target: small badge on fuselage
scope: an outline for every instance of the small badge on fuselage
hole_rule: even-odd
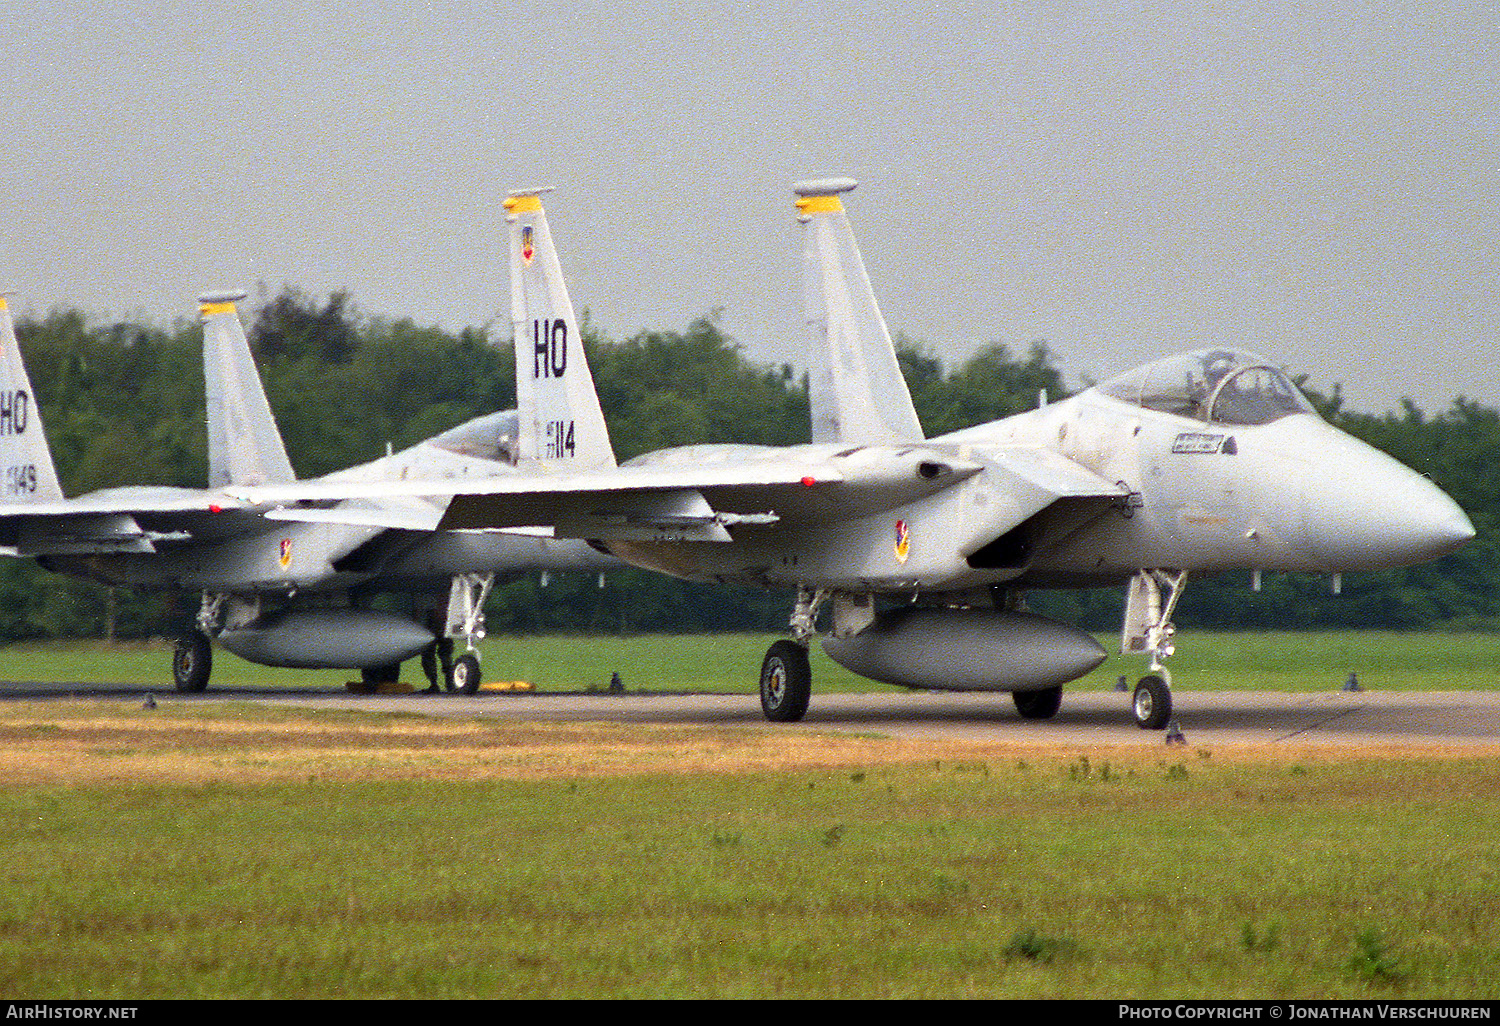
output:
[[[1235,450],[1233,439],[1223,434],[1184,432],[1176,436],[1171,452],[1178,454],[1216,454],[1220,453],[1233,454]]]
[[[906,562],[909,554],[910,538],[908,525],[903,519],[897,519],[895,526],[895,541],[894,552],[897,559],[902,563]]]

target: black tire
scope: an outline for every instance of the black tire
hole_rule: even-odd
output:
[[[474,654],[466,654],[453,661],[451,679],[453,690],[465,694],[475,694],[479,690],[481,682],[480,662]]]
[[[1159,730],[1165,728],[1170,719],[1172,707],[1171,691],[1163,678],[1154,674],[1143,677],[1135,689],[1132,705],[1133,715],[1140,729]]]
[[[420,658],[421,667],[424,675],[432,688],[442,687],[443,682],[441,677],[436,648],[436,642],[423,649]]]
[[[452,638],[444,637],[438,640],[436,644],[436,653],[442,688],[450,692],[454,691],[453,676],[453,653],[454,643]]]
[[[811,691],[811,674],[807,648],[792,641],[782,640],[770,646],[763,662],[760,679],[760,694],[763,711],[767,719],[774,722],[795,722],[802,719],[808,708]]]
[[[361,681],[367,685],[377,685],[385,683],[395,683],[399,681],[401,663],[398,661],[390,664],[361,668]]]
[[[172,663],[174,684],[177,690],[183,692],[203,692],[206,688],[212,672],[212,648],[209,639],[199,631],[179,637],[175,644]]]
[[[1063,689],[1060,685],[1051,688],[1012,692],[1012,696],[1020,716],[1025,719],[1038,720],[1051,719],[1060,709]]]

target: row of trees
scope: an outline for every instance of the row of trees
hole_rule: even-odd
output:
[[[414,443],[468,418],[515,405],[508,326],[468,328],[456,333],[361,313],[344,292],[319,299],[290,288],[258,299],[246,328],[298,476],[313,477]],[[1277,627],[1458,625],[1484,628],[1500,624],[1500,563],[1493,512],[1500,504],[1500,412],[1462,399],[1433,416],[1408,403],[1398,412],[1371,414],[1346,410],[1337,386],[1321,392],[1302,383],[1324,418],[1434,478],[1467,509],[1480,535],[1473,544],[1438,565],[1347,577],[1337,598],[1320,579],[1267,574],[1261,593],[1250,592],[1248,575],[1193,582],[1177,617],[1182,623]],[[65,309],[23,317],[16,325],[64,489],[70,495],[120,484],[201,485],[207,479],[200,324],[184,320],[166,328],[128,321],[95,326],[81,310]],[[586,345],[618,458],[696,441],[791,445],[809,438],[806,378],[789,367],[749,363],[710,314],[675,332],[644,332],[616,341],[585,320]],[[496,584],[489,610],[493,629],[668,630],[781,629],[790,603],[787,595],[689,584],[625,569],[599,580],[591,575],[532,576]],[[1059,399],[1069,391],[1045,343],[1032,343],[1022,354],[995,343],[950,369],[920,343],[900,337],[898,353],[924,427],[931,436],[1034,407],[1040,392]],[[196,608],[196,596],[136,595],[46,573],[26,559],[0,561],[0,638],[166,633]],[[1122,596],[1109,590],[1033,594],[1032,607],[1097,630],[1118,626]]]

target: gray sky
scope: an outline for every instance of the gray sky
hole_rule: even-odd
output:
[[[1071,382],[1105,377],[1168,352],[1214,343],[1250,347],[1325,386],[1342,381],[1351,406],[1379,413],[1408,395],[1433,412],[1459,394],[1500,406],[1497,175],[1500,169],[1500,13],[1494,5],[1053,4],[903,4],[876,11],[849,4],[280,3],[0,5],[6,67],[0,277],[14,284],[20,309],[72,304],[102,316],[191,317],[200,290],[290,283],[317,295],[346,287],[364,311],[455,328],[509,318],[500,200],[511,187],[557,184],[547,206],[574,300],[612,337],[684,324],[715,307],[751,359],[802,363],[799,246],[789,185],[798,178],[847,173],[863,183],[846,203],[887,321],[953,363],[988,341],[1049,340]]]

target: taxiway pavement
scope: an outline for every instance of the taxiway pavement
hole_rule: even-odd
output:
[[[845,731],[907,738],[1056,747],[1161,745],[1165,734],[1140,730],[1131,719],[1128,694],[1116,692],[1065,692],[1061,711],[1050,721],[1021,720],[1007,694],[913,692],[815,693],[806,718],[798,725],[771,725],[764,720],[755,694],[547,692],[482,692],[473,696],[446,694],[357,695],[330,689],[263,689],[224,687],[197,694],[129,685],[0,683],[0,701],[73,698],[141,702],[149,692],[158,703],[243,701],[321,708],[414,713],[438,716],[496,716],[519,720],[758,726],[767,728]],[[1376,691],[1315,693],[1178,691],[1174,695],[1174,719],[1187,743],[1195,745],[1329,745],[1425,747],[1500,746],[1500,691],[1412,692]]]

